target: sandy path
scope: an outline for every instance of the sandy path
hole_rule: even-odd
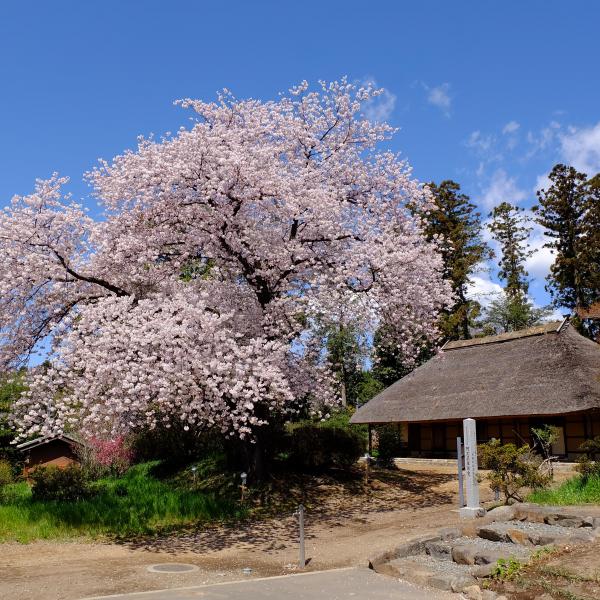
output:
[[[296,520],[289,514],[277,519],[271,519],[225,528],[213,528],[136,544],[65,542],[38,542],[26,545],[0,544],[0,598],[15,600],[72,600],[96,595],[186,586],[289,573],[296,570],[297,555]],[[451,466],[402,465],[407,484],[401,487],[375,481],[370,497],[341,495],[325,496],[322,504],[308,512],[306,520],[308,571],[350,566],[366,566],[369,558],[410,538],[458,522],[456,507],[457,484]],[[199,566],[196,572],[179,574],[149,573],[146,566],[162,562],[185,562]],[[242,573],[244,567],[253,568],[250,576]],[[491,498],[489,490],[483,490],[483,500]]]

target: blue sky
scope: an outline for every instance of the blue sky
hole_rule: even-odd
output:
[[[227,86],[239,97],[271,98],[302,80],[336,79],[344,75],[356,81],[372,80],[387,90],[372,111],[401,129],[391,145],[409,160],[417,177],[425,181],[453,178],[486,212],[503,199],[531,207],[535,189],[555,162],[563,160],[591,173],[600,170],[600,94],[598,28],[600,5],[592,0],[462,1],[313,2],[237,1],[221,2],[104,0],[100,2],[5,0],[0,8],[0,205],[6,204],[14,194],[30,193],[36,177],[47,177],[54,171],[71,177],[73,195],[89,203],[81,175],[101,157],[108,158],[135,145],[137,134],[164,133],[186,123],[189,115],[171,103],[181,97],[213,99],[217,90]],[[542,280],[551,257],[542,249],[530,263],[533,296],[538,303],[546,303]],[[476,291],[495,289],[494,274],[480,273]],[[542,246],[541,232],[535,230],[534,245]]]

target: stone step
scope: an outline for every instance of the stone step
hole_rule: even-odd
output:
[[[460,592],[466,588],[477,584],[476,575],[477,567],[462,565],[446,560],[439,560],[427,554],[396,559],[391,561],[377,571],[387,575],[410,581],[417,584],[447,591]]]
[[[480,538],[461,537],[453,540],[432,542],[425,543],[425,552],[430,556],[440,561],[451,561],[464,565],[474,565],[483,567],[477,570],[477,576],[486,576],[490,574],[499,559],[507,559],[514,558],[522,562],[528,560],[531,554],[531,550],[523,546],[512,543],[496,542]]]
[[[600,536],[600,530],[589,528],[576,528],[555,524],[514,520],[504,522],[500,521],[487,524],[477,528],[476,533],[478,537],[495,542],[511,543],[526,546],[543,546],[547,545],[562,546],[593,541]]]

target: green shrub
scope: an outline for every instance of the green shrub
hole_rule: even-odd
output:
[[[491,470],[487,477],[492,489],[503,494],[507,505],[512,499],[519,502],[523,501],[523,488],[529,488],[533,490],[539,490],[548,487],[552,480],[552,472],[546,468],[547,463],[539,455],[535,454],[529,446],[525,445],[519,448],[514,444],[503,444],[498,440],[494,439],[479,446],[479,459],[482,468]]]
[[[13,477],[13,471],[12,466],[9,461],[5,460],[0,460],[0,487],[2,487],[13,482],[14,478]]]
[[[393,459],[401,455],[404,450],[400,428],[396,425],[390,423],[389,425],[379,426],[376,428],[377,442],[378,461],[385,465],[390,465]]]
[[[600,436],[596,436],[595,438],[585,441],[580,447],[585,453],[578,461],[577,469],[581,474],[584,481],[592,477],[600,477],[600,463],[597,459],[600,452]]]
[[[46,467],[39,467],[30,472],[29,476],[32,481],[32,496],[35,501],[49,501],[53,500],[62,501],[74,501],[86,498],[91,495],[91,490],[88,479],[84,471],[79,466],[71,465],[65,468],[60,468],[52,466]]]
[[[496,564],[492,571],[492,578],[499,580],[513,580],[518,578],[524,566],[519,560],[511,556],[507,559],[499,558]]]
[[[589,457],[584,455],[584,456],[578,459],[576,469],[581,475],[584,480],[586,480],[592,477],[600,477],[600,462],[595,460],[591,460]]]
[[[301,469],[314,470],[325,469],[331,467],[347,467],[353,465],[365,450],[364,440],[359,433],[345,429],[309,424],[294,428],[289,435],[289,462],[294,466]]]

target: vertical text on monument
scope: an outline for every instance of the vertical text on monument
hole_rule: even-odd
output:
[[[466,480],[466,506],[460,511],[462,516],[471,517],[479,516],[485,512],[480,506],[479,499],[477,452],[477,446],[476,423],[474,419],[468,418],[463,421],[464,443],[464,461]]]

